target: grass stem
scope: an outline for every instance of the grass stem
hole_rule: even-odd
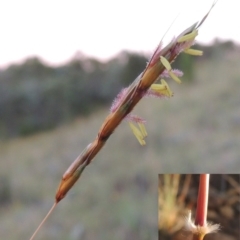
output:
[[[39,230],[50,215],[53,211],[56,206],[57,206],[57,202],[55,202],[45,217],[39,225],[31,237],[30,240],[33,240]]]
[[[195,220],[195,225],[204,226],[206,225],[207,213],[208,202],[209,188],[209,183],[210,175],[208,174],[201,174],[200,176],[200,180],[198,193],[197,208]]]

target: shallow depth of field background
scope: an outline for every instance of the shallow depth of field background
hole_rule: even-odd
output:
[[[109,139],[106,145],[83,174],[78,182],[56,209],[39,233],[37,239],[85,239],[157,239],[158,173],[176,172],[181,173],[206,171],[215,173],[226,172],[236,172],[239,168],[240,150],[240,88],[239,47],[231,43],[222,43],[216,42],[213,46],[205,49],[205,56],[198,58],[184,59],[178,65],[185,69],[186,75],[180,86],[171,79],[168,82],[175,95],[169,99],[143,99],[133,112],[147,120],[146,126],[148,133],[146,146],[141,147],[131,132],[127,122],[123,122]],[[89,65],[83,67],[87,71],[82,78],[78,75],[82,70],[80,63],[82,59],[77,58],[67,65],[57,68],[46,68],[39,63],[37,59],[33,59],[20,66],[13,66],[0,72],[2,93],[0,97],[1,132],[0,157],[0,229],[1,239],[28,239],[53,203],[56,190],[63,173],[70,164],[95,137],[103,121],[109,112],[110,106],[115,94],[137,76],[145,66],[145,58],[139,56],[140,60],[128,61],[129,54],[119,60],[111,63],[110,67],[92,59]],[[4,91],[10,93],[5,96]]]

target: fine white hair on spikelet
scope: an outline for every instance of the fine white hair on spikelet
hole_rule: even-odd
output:
[[[213,224],[209,222],[207,222],[205,226],[195,225],[191,218],[191,211],[189,211],[187,216],[185,218],[185,227],[184,225],[185,230],[192,232],[194,234],[198,234],[205,235],[211,233],[217,232],[220,228],[220,224]]]

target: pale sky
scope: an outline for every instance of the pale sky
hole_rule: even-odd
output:
[[[1,28],[0,47],[0,67],[7,66],[9,63],[18,62],[30,56],[37,56],[49,63],[54,64],[59,64],[69,60],[78,50],[87,55],[93,56],[104,60],[116,54],[123,49],[147,53],[151,53],[157,45],[168,28],[176,17],[178,17],[170,31],[167,35],[169,38],[178,34],[186,28],[202,18],[212,4],[213,0],[123,0],[119,1],[115,0],[0,0],[0,24]],[[240,16],[239,12],[240,4],[240,0],[219,0],[213,9],[209,17],[201,28],[197,37],[197,41],[201,43],[208,43],[217,37],[221,39],[228,40],[228,39],[240,42]]]

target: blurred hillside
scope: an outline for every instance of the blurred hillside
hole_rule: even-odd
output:
[[[13,65],[4,70],[0,70],[0,139],[31,134],[40,131],[56,127],[63,123],[69,122],[78,116],[91,113],[104,103],[108,106],[122,87],[126,87],[143,70],[146,65],[147,60],[144,56],[133,53],[122,52],[116,57],[105,63],[100,62],[95,59],[86,57],[80,53],[76,54],[72,60],[64,66],[54,67],[47,66],[37,58],[27,59],[23,64],[17,65]],[[204,50],[204,56],[200,61],[217,58],[234,52],[240,49],[231,42],[219,42],[217,40],[213,46],[195,46]],[[183,54],[176,61],[175,66],[183,70],[185,75],[184,78],[187,81],[194,81],[195,75],[195,66],[199,59]]]
[[[185,78],[181,86],[169,79],[169,84],[175,95],[169,100],[143,99],[133,111],[147,120],[146,126],[148,134],[146,147],[140,146],[126,123],[122,123],[93,162],[84,172],[80,180],[56,209],[39,234],[38,239],[82,239],[86,240],[97,239],[157,239],[158,173],[178,172],[179,173],[208,171],[217,173],[239,171],[240,147],[240,87],[239,48],[229,43],[216,42],[212,47],[201,46],[197,48],[205,48],[205,56],[192,60],[193,71],[186,68],[192,78]],[[28,239],[52,204],[56,190],[63,173],[69,165],[95,137],[102,123],[109,111],[110,103],[113,99],[109,95],[101,102],[107,105],[97,109],[93,100],[89,111],[94,110],[90,115],[82,116],[81,107],[67,105],[68,100],[78,103],[75,98],[82,96],[78,91],[83,83],[85,94],[100,93],[105,96],[109,88],[112,95],[134,78],[142,69],[136,70],[133,63],[128,65],[129,73],[120,71],[126,65],[129,54],[125,53],[117,59],[104,64],[88,60],[95,62],[99,72],[92,72],[89,66],[82,67],[96,80],[81,81],[78,77],[79,60],[74,60],[65,67],[51,68],[45,66],[36,59],[29,60],[21,66],[26,66],[31,62],[49,71],[49,76],[58,73],[61,77],[59,81],[54,78],[40,78],[41,74],[33,76],[34,67],[28,68],[30,78],[24,82],[18,81],[22,75],[17,73],[20,66],[13,66],[1,72],[1,77],[10,75],[11,69],[16,69],[15,78],[1,78],[1,98],[5,99],[5,103],[1,101],[1,132],[6,136],[16,136],[28,131],[20,131],[18,127],[28,119],[32,118],[33,132],[35,132],[35,121],[52,122],[54,127],[68,120],[70,124],[61,125],[54,129],[36,134],[2,141],[0,147],[0,229],[1,239]],[[60,75],[72,65],[71,72]],[[101,78],[104,71],[109,80]],[[9,123],[15,124],[15,128],[7,127]],[[66,83],[69,79],[73,81],[72,85]],[[132,74],[132,70],[137,71],[133,78]],[[80,101],[83,107],[89,105]],[[68,109],[75,109],[71,115]],[[102,67],[111,63],[111,67]],[[40,124],[39,131],[44,128]],[[118,69],[120,75],[115,75]],[[14,106],[19,106],[18,112]],[[25,96],[24,89],[28,89]],[[32,78],[33,84],[29,84]],[[119,83],[114,80],[119,79]]]
[[[22,65],[13,65],[6,69],[0,72],[0,134],[2,138],[24,135],[28,135],[38,131],[53,128],[63,123],[69,122],[77,116],[91,113],[99,106],[110,102],[120,90],[123,86],[127,85],[145,68],[147,59],[145,57],[137,54],[123,52],[115,58],[106,63],[99,62],[98,60],[86,57],[79,53],[66,65],[57,67],[50,67],[41,62],[38,58],[27,59]]]

